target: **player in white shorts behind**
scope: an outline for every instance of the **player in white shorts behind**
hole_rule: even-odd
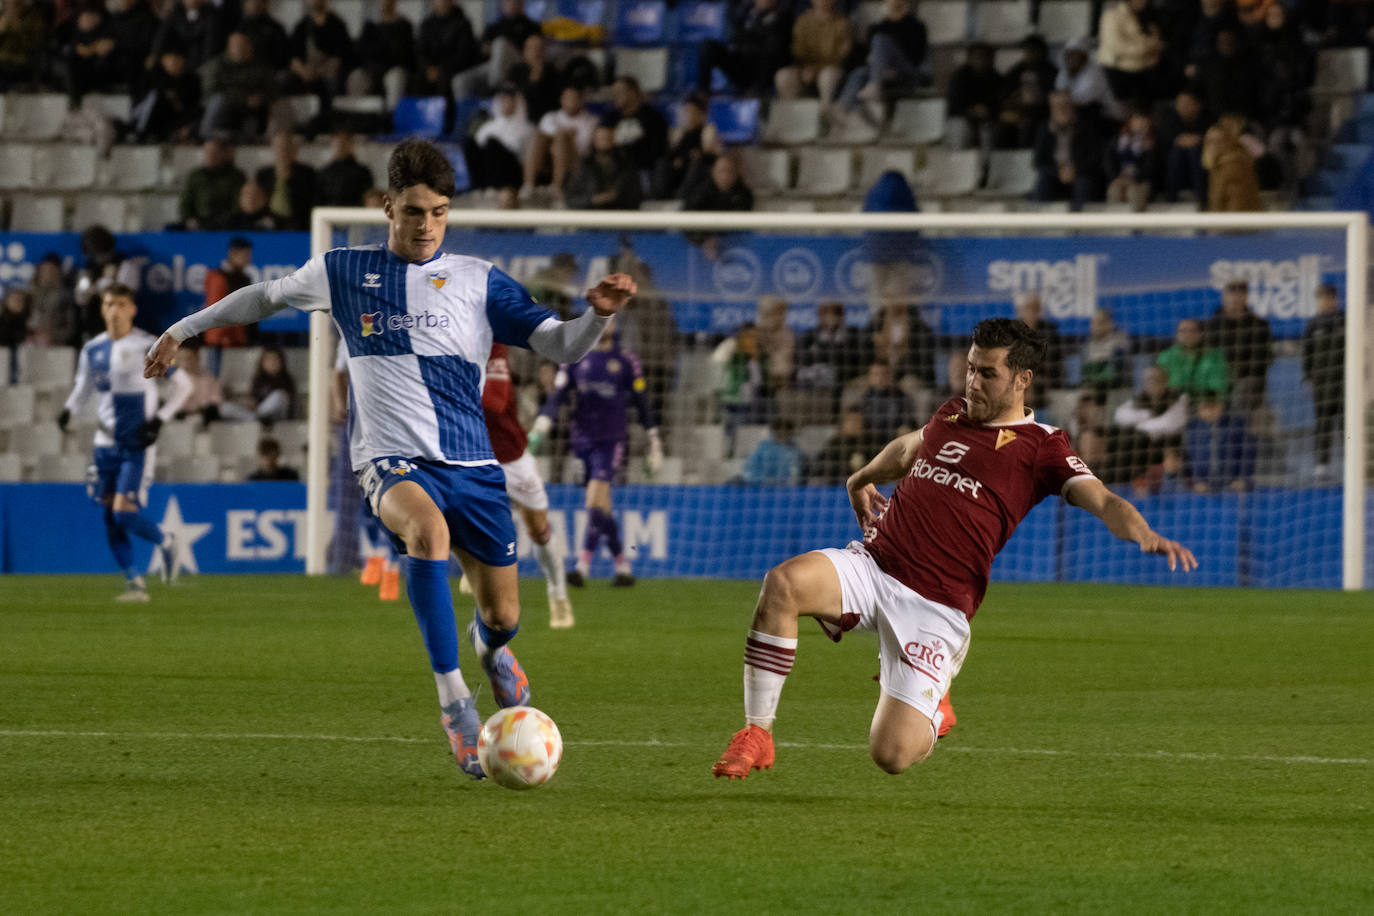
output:
[[[772,729],[782,686],[795,658],[799,617],[814,617],[834,640],[854,627],[879,634],[881,694],[868,735],[871,756],[880,769],[896,775],[931,754],[944,721],[942,702],[968,651],[969,622],[983,599],[993,558],[1033,506],[1052,493],[1094,514],[1119,538],[1138,543],[1142,551],[1166,557],[1171,569],[1191,570],[1198,564],[1189,549],[1156,533],[1129,502],[1109,491],[1074,452],[1064,431],[1037,422],[1023,401],[1045,352],[1045,340],[1023,322],[998,317],[978,323],[967,359],[966,396],[947,401],[921,430],[897,438],[847,481],[847,490],[865,539],[842,550],[817,550],[790,559],[767,573],[746,643],[744,681],[746,723],[713,768],[715,777],[746,778],[752,769],[770,769],[775,759]],[[874,486],[900,480],[889,501]]]

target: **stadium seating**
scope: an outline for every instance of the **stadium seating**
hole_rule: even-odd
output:
[[[1009,44],[1019,41],[1034,30],[1031,21],[1031,0],[995,0],[995,2],[981,2],[974,6],[975,19],[974,37],[978,40],[994,44]]]
[[[676,11],[677,20],[675,32],[677,42],[686,45],[695,45],[708,40],[724,40],[726,33],[726,3],[709,0],[689,0],[678,5]]]
[[[1021,197],[1031,193],[1037,177],[1033,162],[1033,152],[1029,150],[995,150],[989,156],[988,173],[985,189],[989,194]]]
[[[776,100],[770,105],[762,139],[765,143],[785,145],[799,145],[813,142],[820,137],[820,101],[815,99],[799,99],[795,100]]]
[[[842,194],[849,190],[853,177],[853,156],[849,149],[826,149],[814,147],[807,147],[800,150],[798,157],[798,173],[796,189],[799,193],[818,196],[826,196]]]
[[[57,190],[78,190],[91,187],[95,183],[96,173],[96,150],[91,146],[61,143],[49,146],[39,160],[35,178],[40,186]]]
[[[893,114],[884,135],[885,139],[913,144],[927,144],[937,142],[944,137],[946,118],[946,102],[942,99],[902,99],[895,104]]]
[[[27,194],[21,194],[14,197],[10,222],[10,230],[18,232],[59,232],[65,230],[65,204],[62,196]]]
[[[1087,0],[1046,0],[1040,4],[1036,31],[1050,44],[1058,45],[1089,35],[1092,28],[1092,3]]]
[[[667,85],[669,57],[667,48],[617,48],[613,56],[616,76],[626,75],[632,76],[637,80],[642,90],[647,93],[657,93]]]
[[[26,140],[51,140],[58,137],[68,114],[68,98],[64,93],[46,93],[11,94],[7,97],[4,113],[5,119],[3,133],[8,138]]]
[[[1316,73],[1313,89],[1314,93],[1356,93],[1365,91],[1368,80],[1368,48],[1328,48],[1317,52]]]
[[[874,147],[866,147],[861,152],[861,161],[859,181],[862,188],[871,187],[884,172],[891,170],[899,171],[908,181],[914,180],[916,174],[915,157],[915,150],[910,148]]]
[[[8,143],[0,143],[0,188],[11,189],[26,189],[33,186],[34,157],[34,147],[28,144]]]
[[[112,148],[103,163],[98,185],[112,189],[127,191],[139,191],[157,187],[161,180],[162,152],[160,147],[152,146],[117,145]]]
[[[931,45],[946,45],[963,44],[968,34],[970,4],[964,0],[924,0],[917,6],[917,14],[927,27],[928,40]]]

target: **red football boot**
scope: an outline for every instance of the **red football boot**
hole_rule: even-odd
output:
[[[713,767],[712,772],[716,778],[723,777],[745,779],[753,769],[771,769],[775,759],[774,746],[771,733],[761,727],[751,724],[735,733],[729,746]]]

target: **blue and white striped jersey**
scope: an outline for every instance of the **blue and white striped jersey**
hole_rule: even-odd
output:
[[[559,321],[552,311],[537,304],[520,284],[487,261],[444,252],[421,264],[406,262],[383,245],[336,249],[314,257],[293,274],[266,284],[269,301],[303,310],[330,310],[345,347],[352,399],[351,464],[356,471],[377,457],[396,456],[466,465],[495,463],[481,404],[485,368],[493,340],[513,346],[528,347],[530,335],[544,323]]]
[[[167,372],[167,378],[173,382],[173,392],[159,411],[158,380],[143,378],[144,356],[156,339],[149,334],[136,328],[117,340],[112,340],[107,332],[94,337],[81,350],[73,389],[65,403],[65,408],[75,413],[93,391],[97,394],[97,428],[94,440],[95,447],[116,446],[136,451],[143,448],[139,433],[144,423],[156,414],[165,421],[172,418],[191,392],[190,379],[172,369]]]

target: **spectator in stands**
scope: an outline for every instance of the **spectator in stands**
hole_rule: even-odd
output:
[[[864,418],[864,425],[878,441],[887,442],[916,428],[915,405],[910,396],[895,383],[893,369],[887,363],[878,361],[869,366],[866,377],[866,385],[859,395],[857,405]]]
[[[267,0],[242,0],[242,15],[235,27],[249,36],[258,59],[270,65],[276,72],[281,73],[289,69],[291,57],[291,42],[285,28],[268,10]]]
[[[1087,201],[1100,199],[1103,193],[1102,161],[1103,157],[1102,131],[1095,106],[1077,107],[1066,90],[1057,90],[1050,96],[1050,119],[1040,127],[1034,148],[1034,163],[1038,177],[1031,198],[1037,201],[1051,201],[1068,199],[1072,210],[1081,210]]]
[[[808,483],[815,485],[841,485],[855,472],[867,464],[881,447],[865,430],[863,412],[856,410],[849,410],[841,414],[836,430],[817,455],[807,465],[806,475]]]
[[[714,211],[722,212],[733,211],[747,212],[753,209],[754,199],[753,194],[743,178],[737,158],[730,152],[723,152],[713,157],[703,155],[689,173],[682,189],[684,210]]]
[[[62,52],[66,90],[73,100],[78,100],[89,91],[105,91],[112,85],[123,81],[118,70],[119,60],[107,17],[102,9],[86,8],[77,13],[76,19]]]
[[[1112,203],[1127,203],[1135,212],[1143,212],[1149,202],[1159,169],[1155,135],[1150,118],[1144,111],[1135,110],[1130,113],[1114,141],[1109,147],[1109,166],[1113,176],[1107,188],[1106,199]]]
[[[1024,38],[1020,44],[1022,56],[1010,69],[1005,78],[1006,94],[1002,103],[1001,119],[1005,128],[1007,145],[1017,148],[1026,148],[1033,145],[1040,124],[1049,119],[1049,95],[1053,91],[1057,70],[1050,61],[1048,46],[1042,37],[1033,34]]]
[[[640,179],[631,162],[617,145],[615,128],[598,124],[593,133],[592,150],[585,156],[569,178],[566,187],[566,202],[569,207],[579,209],[635,210],[639,208],[643,193]]]
[[[259,137],[267,131],[269,116],[276,97],[277,77],[269,63],[257,59],[250,37],[244,32],[236,30],[229,34],[224,52],[207,63],[201,72],[205,108],[200,127],[201,137],[220,137],[232,140],[241,138],[250,139]]]
[[[621,75],[611,85],[611,98],[613,109],[604,116],[603,123],[613,126],[616,147],[622,152],[632,168],[640,173],[645,183],[654,166],[666,153],[668,142],[668,126],[666,118],[655,108],[648,104],[637,79],[628,75]]]
[[[1256,113],[1263,81],[1260,62],[1242,43],[1239,32],[1234,28],[1223,28],[1217,35],[1214,52],[1198,64],[1197,79],[1205,100],[1207,109],[1215,114],[1234,113],[1241,114],[1247,119]]]
[[[193,170],[187,175],[180,201],[180,217],[186,229],[225,229],[246,176],[233,163],[234,152],[232,146],[222,140],[211,138],[202,145],[203,165]]]
[[[1202,154],[1202,166],[1208,173],[1207,208],[1214,212],[1246,212],[1264,209],[1260,188],[1256,159],[1243,140],[1244,120],[1240,115],[1224,115],[1204,135]]]
[[[1016,317],[1038,332],[1045,340],[1046,346],[1038,377],[1046,388],[1061,388],[1064,384],[1064,346],[1056,324],[1045,317],[1040,293],[1032,290],[1019,293],[1013,298]]]
[[[1262,62],[1263,81],[1260,88],[1261,98],[1256,108],[1268,134],[1267,140],[1271,150],[1289,150],[1300,145],[1306,133],[1306,122],[1312,108],[1312,101],[1309,91],[1315,77],[1315,56],[1304,39],[1301,29],[1290,24],[1288,12],[1283,4],[1275,2],[1265,5],[1262,24],[1252,32],[1256,58]]]
[[[554,63],[548,60],[545,52],[546,42],[543,35],[536,32],[526,38],[521,46],[520,59],[508,67],[506,79],[515,85],[523,95],[527,117],[536,124],[547,114],[559,108],[561,94],[565,83],[563,73]]]
[[[255,181],[267,193],[271,210],[278,218],[281,229],[303,231],[310,229],[310,212],[315,202],[315,168],[298,161],[299,139],[291,133],[281,132],[272,137],[273,165],[263,167],[256,172]]]
[[[1189,190],[1200,203],[1207,199],[1207,173],[1202,164],[1203,139],[1208,126],[1199,95],[1191,89],[1184,89],[1177,94],[1173,106],[1159,115],[1156,133],[1157,147],[1164,159],[1164,200],[1171,202],[1177,201],[1181,191]]]
[[[1080,385],[1100,392],[1129,384],[1130,378],[1127,363],[1131,347],[1129,335],[1114,323],[1111,313],[1103,308],[1097,308],[1091,317],[1089,333],[1081,349]]]
[[[1177,22],[1174,41],[1181,51],[1182,77],[1189,81],[1199,80],[1202,63],[1215,54],[1218,35],[1225,30],[1239,30],[1239,24],[1232,4],[1225,0],[1200,0],[1197,17],[1181,17]]]
[[[177,46],[181,39],[174,33],[164,39],[153,68],[147,71],[135,85],[131,94],[133,104],[131,114],[135,136],[141,142],[189,141],[200,117],[200,80],[188,70],[185,52]]]
[[[267,425],[293,416],[296,391],[296,384],[287,367],[283,351],[277,348],[265,348],[262,353],[251,381],[249,391],[232,401],[226,401],[221,408],[221,414],[224,419],[239,421],[257,421]]]
[[[320,98],[322,108],[327,111],[331,104],[333,96],[339,92],[355,58],[354,47],[343,20],[330,9],[330,0],[308,0],[306,12],[291,32],[291,46],[290,73],[286,80],[286,93],[291,94],[313,93]]]
[[[590,152],[593,133],[597,125],[597,118],[586,109],[582,90],[569,85],[561,92],[559,108],[542,116],[524,164],[524,182],[521,191],[522,196],[528,197],[537,186],[549,186],[555,197],[561,196],[567,176],[579,160]]]
[[[869,294],[875,303],[885,297],[903,297],[908,295],[915,281],[913,274],[913,253],[922,245],[919,232],[895,231],[867,231],[862,234],[861,258],[870,265],[871,275]],[[862,211],[866,213],[916,213],[920,210],[915,194],[906,178],[900,171],[890,169],[880,174],[863,196]]]
[[[269,196],[256,181],[245,181],[239,188],[235,206],[222,229],[244,232],[253,231],[276,231],[282,228],[280,218],[271,210]]]
[[[160,27],[160,21],[147,0],[113,0],[109,20],[109,33],[115,44],[115,66],[116,76],[109,88],[127,90],[139,81],[151,54],[152,41]]]
[[[516,196],[522,181],[524,161],[535,129],[525,115],[525,99],[512,83],[499,86],[492,103],[492,117],[483,123],[465,144],[466,157],[473,188],[495,188],[501,192],[501,206],[509,209],[518,205]]]
[[[249,239],[239,236],[230,239],[225,258],[219,266],[206,272],[205,279],[205,307],[209,307],[229,294],[249,285],[255,280],[247,273],[252,264],[253,245]],[[227,348],[238,348],[248,346],[256,339],[256,324],[246,325],[235,325],[208,330],[202,336],[203,344],[209,351],[208,356],[209,368],[218,376],[222,349]]]
[[[780,0],[754,0],[748,3],[732,4],[731,12],[733,20],[728,43],[712,39],[703,43],[700,50],[696,88],[702,92],[710,92],[713,70],[718,69],[739,91],[751,95],[763,96],[773,87],[776,73],[790,61],[792,17]]]
[[[724,425],[728,457],[733,457],[738,426],[765,421],[771,412],[771,392],[768,387],[769,371],[769,354],[760,347],[756,323],[744,322],[733,336],[725,339],[712,351],[711,360],[721,371],[720,401],[724,414]]]
[[[359,161],[355,154],[355,137],[350,131],[335,131],[332,140],[332,154],[328,163],[319,170],[316,176],[316,206],[361,206],[366,193],[373,185],[372,169]]]
[[[178,419],[198,417],[204,425],[220,420],[220,411],[224,401],[222,387],[216,375],[208,369],[202,361],[200,347],[183,347],[178,354],[178,370],[185,373],[191,381],[191,392],[177,414]]]
[[[64,281],[61,260],[56,254],[47,254],[36,264],[29,290],[32,300],[30,327],[34,341],[40,345],[65,346],[78,344],[77,329],[77,311],[73,292]]]
[[[848,74],[840,94],[840,113],[852,112],[864,101],[881,101],[887,91],[910,93],[923,83],[928,42],[926,26],[914,14],[911,0],[884,0],[884,17],[869,27],[863,52],[863,61]]]
[[[760,348],[769,354],[769,387],[775,392],[791,388],[795,366],[795,335],[788,325],[790,310],[788,303],[777,295],[765,295],[759,299],[757,308],[758,340]]]
[[[947,353],[942,382],[942,390],[937,399],[940,403],[954,397],[963,397],[966,392],[967,352],[958,350]]]
[[[722,148],[716,128],[708,119],[708,99],[700,93],[692,92],[684,99],[679,108],[679,125],[671,135],[671,145],[661,160],[656,164],[650,190],[651,198],[666,199],[680,197],[684,182],[690,170],[702,157]]]
[[[1256,446],[1245,421],[1240,415],[1226,412],[1223,400],[1219,395],[1210,394],[1203,397],[1197,408],[1196,415],[1187,423],[1184,433],[1184,455],[1185,471],[1195,492],[1204,494],[1230,490],[1239,492],[1248,489],[1255,470]]]
[[[0,86],[6,90],[33,88],[40,80],[48,36],[48,26],[43,12],[27,0],[7,0],[0,12]]]
[[[1311,387],[1316,424],[1315,432],[1316,472],[1320,482],[1329,477],[1329,462],[1333,434],[1339,434],[1342,428],[1345,358],[1345,315],[1340,308],[1338,291],[1333,285],[1323,284],[1316,292],[1317,312],[1309,321],[1302,335],[1302,375]]]
[[[118,250],[114,235],[102,225],[97,224],[89,227],[82,233],[80,242],[83,260],[82,266],[76,272],[73,293],[77,308],[78,331],[85,337],[94,336],[106,330],[101,308],[103,293],[112,286],[119,285],[138,291],[141,278],[140,262],[126,257],[124,253]]]
[[[804,456],[794,439],[795,424],[790,417],[775,416],[770,424],[770,435],[758,445],[748,458],[741,472],[741,482],[749,484],[778,485],[801,483]]]
[[[814,91],[823,106],[829,106],[834,100],[844,74],[844,66],[853,48],[853,30],[839,0],[811,0],[810,7],[797,18],[793,26],[791,41],[791,64],[780,68],[775,75],[777,97],[784,99],[799,99],[804,92]]]
[[[936,343],[934,333],[922,319],[919,308],[905,300],[889,300],[883,302],[875,320],[869,326],[872,360],[889,368],[894,378],[901,380],[913,379],[921,388],[930,389],[935,382],[934,357]]]
[[[258,466],[246,479],[251,482],[272,481],[300,481],[300,476],[296,468],[280,465],[281,453],[280,441],[272,437],[264,436],[259,441],[257,446]]]
[[[1159,95],[1159,66],[1165,47],[1160,25],[1152,0],[1123,0],[1105,11],[1100,18],[1098,60],[1103,68],[1116,98],[1147,108]]]
[[[409,90],[410,95],[452,97],[454,76],[478,62],[478,45],[472,25],[463,10],[452,0],[433,0],[431,13],[422,20],[417,33],[415,46],[416,60]]]
[[[995,140],[994,134],[999,124],[999,108],[1004,92],[1003,77],[995,70],[992,46],[976,41],[968,46],[964,63],[955,69],[951,77],[946,101],[948,118],[947,141],[951,148],[958,150],[977,148],[982,152],[982,167],[986,169],[988,155],[993,147]]]
[[[620,236],[616,252],[609,259],[607,269],[609,273],[627,273],[636,283],[639,290],[619,313],[616,321],[623,349],[636,354],[639,358],[650,402],[656,416],[663,417],[663,404],[667,391],[671,389],[678,356],[679,333],[672,308],[662,291],[657,288],[651,267],[634,249],[633,238],[627,233]]]
[[[1081,110],[1090,107],[1096,109],[1097,115],[1111,121],[1119,121],[1123,113],[1120,103],[1113,92],[1103,69],[1089,57],[1089,43],[1085,40],[1076,40],[1067,43],[1061,53],[1061,62],[1055,85],[1055,90],[1067,92],[1074,106]],[[1051,120],[1054,116],[1052,96],[1051,101]]]
[[[0,346],[9,350],[9,377],[2,380],[6,384],[12,384],[17,376],[17,349],[28,340],[30,333],[31,311],[31,296],[29,291],[18,285],[8,287],[4,292],[3,306],[0,310]]]
[[[1196,401],[1206,394],[1224,395],[1228,389],[1228,370],[1225,357],[1221,350],[1204,344],[1202,324],[1196,319],[1186,318],[1180,320],[1176,328],[1175,344],[1158,355],[1156,364],[1165,370],[1168,376],[1168,387],[1188,395]]]
[[[538,56],[542,63],[544,49],[540,24],[525,14],[524,0],[501,0],[499,17],[487,25],[482,33],[478,50],[478,63],[457,76],[453,84],[453,93],[456,98],[466,98],[483,94],[506,79],[512,79],[511,69],[523,59],[528,64],[531,59],[531,48],[527,43],[531,36],[539,35]],[[546,107],[527,97],[527,104],[532,120],[538,120],[542,115],[558,106],[558,87],[555,87]]]
[[[534,273],[525,284],[532,297],[558,314],[560,318],[567,320],[574,316],[573,305],[575,297],[580,297],[582,290],[580,284],[583,275],[574,255],[569,252],[559,252],[554,254],[547,265]],[[517,370],[517,375],[526,376],[530,373]],[[519,354],[512,351],[511,357],[518,360]]]
[[[1132,481],[1132,491],[1137,498],[1149,495],[1176,495],[1188,492],[1181,444],[1172,441],[1159,448],[1159,461],[1148,466],[1145,472]]]
[[[1248,303],[1248,283],[1243,280],[1232,280],[1226,284],[1221,294],[1222,304],[1208,321],[1204,329],[1208,344],[1222,350],[1229,372],[1232,410],[1253,411],[1263,403],[1268,370],[1273,360],[1271,330],[1268,321],[1254,314]]]
[[[209,0],[181,0],[166,13],[154,39],[151,53],[154,58],[160,57],[169,47],[179,49],[185,54],[187,70],[193,74],[199,71],[200,67],[218,55],[223,48],[226,37],[220,7]]]
[[[357,43],[357,66],[349,76],[347,84],[350,95],[382,95],[389,110],[393,109],[404,93],[411,78],[411,71],[416,61],[416,48],[414,27],[411,21],[397,11],[397,0],[380,0],[377,18],[365,23]]]
[[[1177,437],[1182,433],[1189,417],[1189,395],[1169,385],[1169,373],[1162,366],[1151,366],[1144,373],[1144,384],[1131,399],[1119,405],[1113,417],[1114,423],[1120,428],[1141,434],[1149,440],[1162,440]]]
[[[1105,397],[1094,391],[1086,391],[1080,393],[1069,416],[1065,418],[1054,417],[1053,423],[1061,423],[1072,441],[1076,441],[1086,432],[1092,430],[1102,430],[1106,424]]]
[[[860,330],[847,325],[843,303],[833,301],[820,303],[817,307],[817,326],[803,333],[798,343],[796,357],[797,364],[796,383],[800,389],[828,393],[837,404],[842,386],[861,373],[865,364],[866,349],[860,337]]]

